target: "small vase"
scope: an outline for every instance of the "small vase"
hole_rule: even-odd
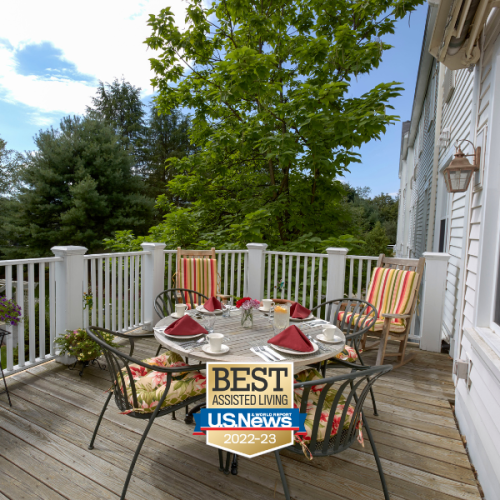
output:
[[[251,309],[247,309],[249,310],[244,310],[242,311],[241,324],[244,328],[252,328],[253,326],[253,310]]]

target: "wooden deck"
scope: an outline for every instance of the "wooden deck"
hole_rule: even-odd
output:
[[[0,500],[118,499],[134,451],[146,422],[120,415],[112,402],[102,424],[93,452],[87,449],[96,420],[106,396],[104,391],[110,386],[106,372],[89,366],[81,379],[76,372],[51,362],[7,378],[14,407],[9,408],[5,394],[0,396]],[[451,378],[451,361],[447,355],[419,352],[416,359],[403,368],[391,373],[374,386],[380,414],[375,418],[369,410],[371,402],[367,400],[366,411],[382,460],[392,500],[425,500],[480,499],[477,484],[455,422],[450,402],[454,399],[454,388]],[[193,427],[167,416],[156,421],[136,466],[127,496],[131,499],[278,499],[285,499],[273,454],[251,459],[240,459],[239,476],[225,476],[218,471],[216,450],[205,445],[203,436],[192,436]],[[293,498],[302,500],[335,499],[368,500],[383,499],[380,482],[368,441],[363,448],[359,445],[335,457],[316,458],[311,462],[300,456],[282,452],[284,466]],[[136,354],[145,357],[153,355],[157,344],[144,340],[136,349]],[[364,359],[373,362],[374,353]]]

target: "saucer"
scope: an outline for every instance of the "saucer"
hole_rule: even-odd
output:
[[[172,312],[174,313],[171,313],[171,317],[176,318],[174,319],[179,319],[183,316],[179,316],[176,312]],[[187,311],[183,314],[186,315],[188,314]]]
[[[271,311],[271,309],[265,309],[262,307],[260,307],[257,309],[261,312],[266,313],[270,313]]]
[[[206,344],[202,346],[202,350],[206,353],[215,355],[227,353],[229,351],[229,347],[226,345],[222,344],[221,347],[221,351],[215,352],[210,349],[210,345],[208,344]]]
[[[339,344],[345,342],[345,339],[343,339],[340,337],[336,335],[334,336],[333,340],[327,340],[324,334],[322,333],[321,333],[316,336],[316,337],[319,341],[331,344]]]
[[[308,317],[304,318],[296,318],[290,317],[290,321],[297,322],[302,322],[309,321],[315,319],[315,316],[311,313]]]
[[[222,314],[223,311],[221,309],[217,309],[212,312],[213,311],[207,311],[202,304],[198,306],[196,306],[196,310],[202,313],[203,314],[215,314],[217,315]]]

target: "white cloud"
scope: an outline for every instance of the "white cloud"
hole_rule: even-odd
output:
[[[2,2],[0,9],[0,37],[12,46],[0,45],[0,100],[22,104],[35,108],[38,112],[33,115],[37,124],[44,125],[50,122],[50,118],[42,115],[57,112],[82,114],[96,88],[86,82],[70,80],[61,71],[60,76],[48,78],[30,75],[19,75],[16,70],[14,51],[27,45],[49,42],[62,51],[64,58],[75,65],[80,73],[93,76],[98,80],[109,81],[123,76],[134,85],[143,88],[143,96],[153,93],[149,80],[154,76],[150,69],[149,57],[153,56],[143,42],[152,33],[147,23],[149,14],[156,14],[169,5],[176,16],[176,22],[180,25],[184,24],[185,4],[182,0],[88,0],[84,2],[69,2],[65,0],[20,0],[16,2]]]

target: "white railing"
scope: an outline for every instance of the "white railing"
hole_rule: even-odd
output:
[[[21,320],[16,327],[9,324],[0,325],[1,328],[12,333],[6,337],[6,344],[4,351],[7,372],[13,372],[31,366],[49,359],[55,355],[54,342],[56,333],[55,292],[55,263],[63,260],[57,257],[47,258],[0,261],[0,272],[5,276],[0,282],[0,292],[5,298],[14,300],[21,308]]]
[[[144,259],[148,252],[147,251],[131,252],[86,255],[82,258],[84,263],[83,286],[84,292],[89,293],[92,299],[92,307],[88,306],[84,310],[83,322],[85,327],[93,325],[117,331],[127,331],[144,325],[144,295],[142,291],[142,285],[144,281]]]
[[[0,325],[10,331],[4,351],[6,374],[12,373],[58,355],[52,341],[68,329],[74,329],[92,324],[118,331],[127,331],[142,326],[151,329],[158,320],[153,305],[155,297],[166,288],[172,288],[176,267],[175,250],[165,250],[165,244],[144,242],[142,251],[134,252],[87,255],[84,247],[53,247],[52,251],[57,256],[52,258],[0,261],[0,295],[14,299],[22,308],[22,320],[18,326]],[[255,298],[284,298],[297,301],[311,308],[325,301],[345,297],[355,297],[365,299],[376,257],[347,255],[346,248],[328,248],[325,254],[316,254],[267,251],[267,245],[251,243],[243,250],[217,250],[216,254],[221,293],[237,297],[248,296]],[[420,332],[418,337],[412,332],[410,339],[419,341],[422,348],[433,351],[440,350],[441,321],[448,254],[425,253],[426,269],[420,307]],[[90,293],[94,307],[84,308],[84,293]],[[285,283],[283,289],[279,288],[280,281]]]
[[[216,250],[217,267],[218,277],[220,281],[219,286],[220,293],[236,297],[240,297],[246,294],[247,286],[248,250]],[[165,286],[168,288],[176,287],[175,278],[176,270],[176,250],[165,250]]]

